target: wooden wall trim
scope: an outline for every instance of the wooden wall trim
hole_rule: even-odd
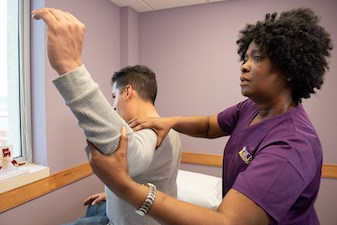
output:
[[[43,195],[65,186],[69,184],[84,178],[92,174],[92,171],[89,163],[84,163],[80,165],[57,173],[45,178],[22,186],[6,192],[0,194],[0,213],[24,203]]]
[[[193,164],[208,166],[217,167],[222,167],[222,156],[220,155],[211,154],[201,153],[186,152],[182,152],[181,163]]]
[[[322,178],[326,178],[337,179],[337,165],[333,164],[324,164],[322,168]]]
[[[48,193],[84,178],[92,174],[92,170],[88,162],[60,172],[59,172],[48,177],[34,182],[0,194],[0,213],[15,207],[38,197]],[[221,167],[222,165],[222,155],[199,153],[187,152],[183,152],[181,161],[182,163],[202,165],[206,166]],[[322,178],[330,178],[337,179],[337,165],[331,164],[324,164],[322,168]]]
[[[183,163],[209,166],[218,167],[222,167],[222,155],[210,154],[201,153],[183,152],[182,154],[182,158],[181,162]],[[322,168],[322,178],[326,178],[337,179],[337,165],[335,164],[324,164]]]

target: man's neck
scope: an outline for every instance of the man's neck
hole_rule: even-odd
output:
[[[156,109],[152,103],[148,102],[145,102],[141,101],[143,102],[138,102],[138,104],[135,104],[133,108],[133,117],[136,118],[154,117],[159,117],[159,115]]]

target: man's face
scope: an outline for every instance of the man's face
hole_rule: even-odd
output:
[[[112,105],[113,107],[120,116],[124,119],[126,119],[125,110],[125,103],[123,97],[123,93],[121,93],[119,89],[118,90],[117,86],[115,82],[112,87],[112,91],[113,105]]]

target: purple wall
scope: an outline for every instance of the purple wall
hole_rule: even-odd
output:
[[[279,11],[301,6],[312,7],[322,18],[322,23],[332,35],[333,42],[337,44],[337,31],[333,23],[337,20],[337,3],[333,0],[287,0],[279,1],[257,0],[236,0],[139,14],[130,8],[119,8],[107,0],[60,0],[56,1],[46,0],[45,6],[59,8],[69,11],[85,23],[86,27],[85,46],[83,52],[83,59],[86,66],[100,86],[107,98],[111,97],[110,77],[114,71],[123,66],[141,63],[150,66],[157,74],[159,90],[156,106],[162,116],[181,115],[203,115],[217,113],[221,110],[243,99],[239,87],[239,65],[235,42],[238,36],[238,31],[244,27],[247,22],[262,19],[266,12]],[[65,107],[62,99],[49,81],[57,76],[49,65],[45,55],[44,26],[42,22],[32,22],[32,57],[34,144],[34,161],[50,166],[52,174],[87,161],[84,151],[85,143],[82,132],[78,127],[71,112]],[[82,200],[90,194],[101,191],[103,186],[94,175],[0,214],[0,224],[54,225],[70,221],[84,214],[85,208],[81,206]],[[331,59],[331,67],[322,90],[304,104],[321,138],[324,149],[325,163],[337,163],[337,156],[334,149],[337,144],[337,140],[333,135],[337,133],[337,108],[335,102],[337,80],[336,55],[337,49],[334,49]],[[319,198],[316,205],[322,225],[335,225],[337,221],[334,204],[337,200],[337,179],[323,179]],[[182,136],[184,150],[189,151],[221,154],[227,139],[213,140],[203,140]],[[183,165],[183,168],[220,176],[221,169]],[[44,0],[32,0],[33,8],[43,7]]]
[[[120,53],[121,63],[121,67],[124,67],[130,65],[134,65],[139,63],[139,13],[129,7],[123,7],[125,8],[121,8],[121,30],[120,28],[121,33],[120,38],[121,36],[121,47],[122,51]]]

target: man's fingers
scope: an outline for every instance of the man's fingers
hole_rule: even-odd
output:
[[[91,202],[97,198],[98,197],[93,195],[91,196],[90,196],[86,199],[83,201],[83,205],[87,205],[91,203]]]
[[[69,20],[76,21],[78,23],[83,23],[79,21],[75,16],[68,12],[64,12],[64,17],[68,19]]]
[[[42,19],[47,25],[48,26],[49,26],[54,23],[58,21],[57,20],[53,13],[52,14],[52,9],[46,8],[41,8],[43,9],[34,10],[32,13],[33,18],[39,20],[37,19]]]
[[[95,205],[101,202],[106,200],[105,197],[106,196],[100,195],[90,204]]]
[[[41,8],[43,9],[34,10],[32,13],[33,18],[36,19],[41,19],[49,26],[56,23],[56,22],[60,22],[65,20],[79,22],[79,21],[76,17],[69,13],[58,9],[50,8]]]

